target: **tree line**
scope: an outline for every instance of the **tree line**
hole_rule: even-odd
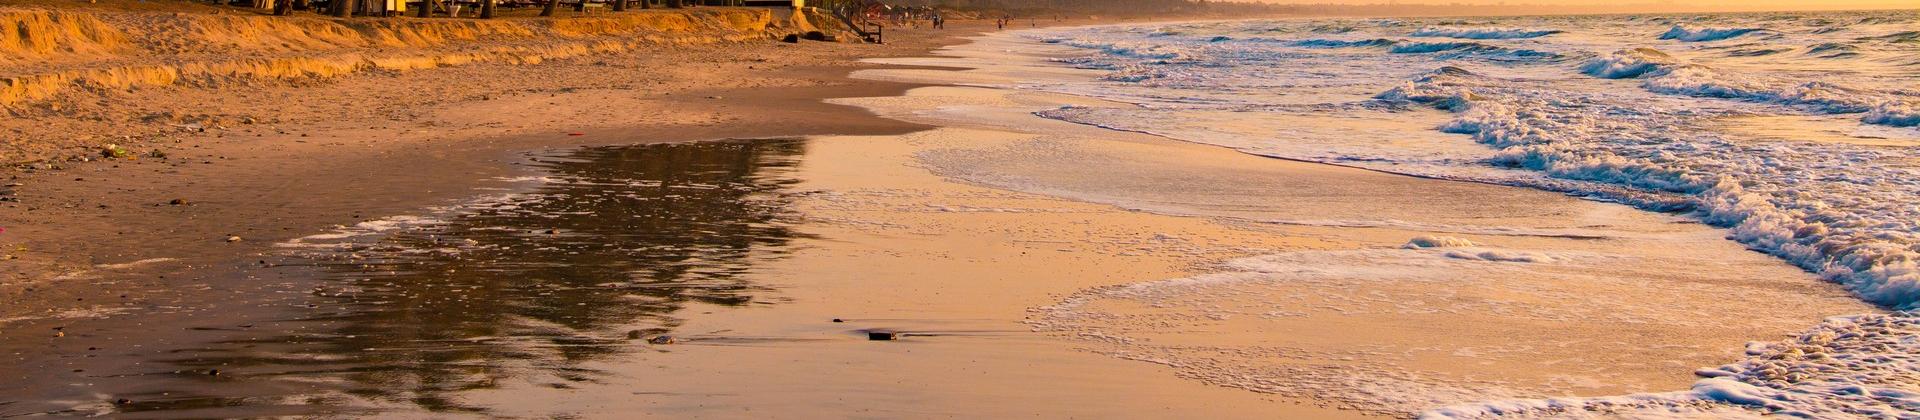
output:
[[[271,0],[270,7],[276,16],[289,16],[296,10],[324,10],[323,14],[344,18],[349,18],[357,14],[366,14],[384,11],[384,0]],[[415,16],[423,18],[431,17],[437,10],[448,10],[458,3],[471,3],[478,7],[476,18],[490,19],[495,17],[502,4],[502,0],[419,0]],[[608,0],[604,2],[611,11],[618,12],[634,9],[650,9],[656,6],[668,8],[684,8],[693,4],[686,0]],[[543,3],[540,16],[555,16],[563,0],[548,0],[543,2],[528,2],[536,4]],[[588,7],[590,0],[579,0],[573,4],[576,11],[583,11]],[[255,6],[270,6],[261,0]]]

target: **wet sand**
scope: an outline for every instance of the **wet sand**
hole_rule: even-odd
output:
[[[210,200],[196,220],[255,223],[245,241],[178,248],[128,246],[179,238],[133,233],[112,261],[179,258],[79,277],[102,288],[63,296],[98,300],[131,288],[130,302],[71,317],[31,317],[7,325],[42,334],[0,339],[10,358],[5,412],[139,412],[158,417],[337,413],[419,417],[459,415],[618,417],[1396,417],[1426,405],[1460,399],[1540,395],[1600,395],[1685,388],[1693,368],[1732,361],[1745,341],[1773,339],[1833,314],[1872,310],[1794,268],[1719,239],[1719,232],[1674,218],[1547,193],[1266,159],[1222,149],[1041,119],[1030,112],[1065,105],[1114,106],[1085,98],[982,87],[932,86],[1086,75],[1033,68],[1035,58],[994,54],[999,38],[934,59],[892,61],[903,65],[984,67],[967,73],[921,67],[863,73],[832,87],[681,92],[661,107],[704,109],[712,100],[745,118],[724,129],[670,125],[610,126],[575,143],[603,145],[724,137],[781,137],[709,143],[569,148],[554,134],[462,143],[471,149],[412,143],[386,154],[338,153],[338,166],[315,168],[268,159],[276,153],[329,153],[320,148],[251,152],[233,172],[193,172],[228,182],[170,191],[285,191],[230,205]],[[1496,247],[1586,263],[1554,269],[1476,263],[1399,245],[1429,234],[1455,236]],[[1166,294],[1114,293],[1120,285],[1225,275],[1241,289],[1174,289]],[[1730,295],[1796,294],[1799,307],[1746,308]],[[1415,260],[1405,270],[1357,271],[1371,252]],[[555,94],[549,105],[623,99],[615,92]],[[222,237],[208,221],[180,237]],[[366,189],[309,195],[313,183]],[[870,341],[873,331],[903,332],[898,341]],[[71,254],[105,255],[75,239]],[[851,105],[891,119],[851,117]],[[813,126],[775,125],[826,114]],[[819,96],[859,97],[810,106]],[[1290,266],[1230,264],[1243,258]],[[1286,277],[1305,266],[1319,275]]]
[[[584,59],[548,61],[534,66],[491,64],[339,79],[322,84],[234,86],[212,91],[148,89],[112,100],[161,105],[227,96],[221,107],[243,107],[276,97],[295,100],[286,110],[299,115],[330,113],[329,103],[386,102],[396,93],[411,95],[421,107],[397,116],[360,109],[332,113],[333,121],[300,118],[179,135],[167,158],[65,163],[58,169],[29,169],[8,173],[12,201],[0,209],[6,280],[0,284],[0,343],[8,360],[0,369],[0,409],[9,415],[69,409],[114,411],[107,396],[173,392],[180,385],[146,378],[181,370],[181,366],[151,367],[172,352],[223,340],[286,316],[279,306],[259,302],[265,288],[303,291],[317,285],[311,278],[268,284],[256,270],[275,264],[276,243],[390,215],[407,214],[512,187],[495,180],[537,172],[525,152],[601,144],[627,144],[823,133],[904,133],[923,126],[873,117],[857,109],[820,103],[822,97],[892,95],[914,85],[850,80],[842,77],[850,68],[866,66],[849,58],[918,53],[956,40],[931,32],[904,31],[888,46],[809,43],[798,45],[761,42],[718,48],[664,46]],[[264,391],[220,385],[240,395],[274,394],[275,386]]]

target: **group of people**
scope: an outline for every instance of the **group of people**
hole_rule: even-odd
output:
[[[1010,16],[1003,16],[995,20],[997,29],[1003,30],[1008,27],[1013,25],[1013,18]]]

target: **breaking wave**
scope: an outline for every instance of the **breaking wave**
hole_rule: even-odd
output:
[[[1859,55],[1857,47],[1851,44],[1839,43],[1823,43],[1807,47],[1806,54],[1824,58],[1833,58],[1850,57]]]
[[[1398,41],[1376,38],[1378,39],[1356,40],[1351,41],[1345,40],[1313,39],[1301,40],[1292,42],[1291,45],[1298,47],[1309,48],[1346,48],[1369,47],[1382,47],[1394,45]]]
[[[1727,74],[1708,67],[1696,65],[1683,65],[1661,70],[1649,75],[1644,84],[1648,90],[1659,93],[1742,100],[1814,107],[1828,113],[1852,113],[1865,112],[1882,99],[1870,92],[1822,81],[1795,83],[1778,80],[1770,80]]]
[[[1676,25],[1661,35],[1658,39],[1669,40],[1676,40],[1686,42],[1701,42],[1726,40],[1766,30],[1761,28],[1709,28],[1693,27],[1682,25]]]
[[[1890,232],[1883,229],[1895,226],[1914,226],[1912,221],[1900,221],[1897,203],[1884,214],[1857,207],[1854,213],[1834,213],[1830,203],[1854,202],[1844,190],[1809,191],[1770,185],[1771,193],[1754,190],[1756,179],[1735,177],[1741,172],[1773,172],[1762,165],[1780,165],[1762,161],[1726,167],[1752,157],[1719,155],[1698,150],[1616,151],[1589,146],[1600,127],[1587,116],[1549,114],[1554,105],[1530,99],[1495,94],[1497,81],[1457,69],[1442,69],[1378,95],[1382,99],[1426,103],[1458,114],[1441,130],[1463,134],[1500,151],[1490,163],[1538,171],[1557,178],[1589,181],[1690,195],[1688,206],[1704,220],[1731,229],[1730,238],[1785,259],[1843,285],[1866,300],[1895,308],[1920,304],[1920,236],[1910,229]],[[1694,67],[1678,67],[1647,80],[1650,91],[1674,90],[1708,96],[1766,98],[1787,102],[1830,103],[1847,91],[1814,81],[1778,92],[1732,82]],[[1673,202],[1645,201],[1630,195],[1614,199],[1659,210],[1673,210]],[[1884,107],[1889,120],[1902,120],[1910,108]],[[1617,125],[1613,129],[1652,130],[1643,124]]]
[[[1291,23],[1304,32],[1343,32],[1330,38],[1180,49],[1191,62],[1169,63],[1127,56],[1113,60],[1124,74],[1153,74],[1165,83],[1075,85],[1062,90],[1140,104],[1138,108],[1041,112],[1046,117],[1226,146],[1268,156],[1338,164],[1427,177],[1524,186],[1680,214],[1726,230],[1726,238],[1795,265],[1874,305],[1901,310],[1920,309],[1920,174],[1914,168],[1920,128],[1920,96],[1913,73],[1920,34],[1898,19],[1868,24],[1853,14],[1800,20],[1793,14],[1688,18],[1657,16],[1493,19],[1469,23],[1413,20]],[[1834,418],[1855,417],[1920,418],[1920,392],[1910,387],[1920,375],[1919,353],[1920,315],[1903,312],[1835,318],[1792,340],[1750,347],[1747,360],[1698,372],[1703,378],[1689,391],[1600,398],[1524,399],[1452,406],[1426,413],[1438,417],[1604,413],[1663,413],[1776,414]],[[1474,242],[1438,236],[1415,238],[1398,251],[1430,253],[1446,262],[1548,263],[1564,256],[1530,256],[1476,249]],[[1453,24],[1564,28],[1551,37],[1513,41],[1483,41],[1513,38],[1464,36]],[[1766,38],[1764,45],[1658,43],[1646,38],[1650,34],[1685,43]],[[1416,27],[1416,35],[1470,40],[1434,42],[1394,39]],[[1490,59],[1522,54],[1583,59],[1578,61]],[[1840,142],[1799,135],[1803,129],[1844,137]],[[1733,129],[1743,124],[1783,132],[1777,136]],[[1253,129],[1220,122],[1221,114],[1235,122],[1273,122]],[[1435,129],[1472,140],[1449,143]],[[1411,142],[1408,129],[1435,136]],[[1238,36],[1231,25],[1211,30]],[[1446,63],[1436,69],[1409,64]],[[1165,42],[1199,43],[1203,37]]]
[[[1650,91],[1658,93],[1740,100],[1813,107],[1827,113],[1856,113],[1872,111],[1886,106],[1875,106],[1888,100],[1886,94],[1820,81],[1794,82],[1725,73],[1706,66],[1680,63],[1670,55],[1650,48],[1637,48],[1604,54],[1589,60],[1580,67],[1581,72],[1595,77],[1612,79],[1644,78],[1643,86]],[[1877,121],[1899,121],[1896,104],[1886,111],[1870,115],[1864,120],[1870,123],[1883,124]]]
[[[1634,78],[1654,72],[1675,64],[1674,58],[1663,52],[1650,48],[1637,48],[1604,54],[1589,60],[1581,66],[1581,72],[1592,76],[1611,79]]]
[[[1912,388],[1914,372],[1920,371],[1920,324],[1920,317],[1909,312],[1835,317],[1796,337],[1773,343],[1749,343],[1743,362],[1695,371],[1701,378],[1688,391],[1636,394],[1608,397],[1580,397],[1482,402],[1449,406],[1424,412],[1421,419],[1516,417],[1581,417],[1596,414],[1625,418],[1648,416],[1668,417],[1715,412],[1724,407],[1740,407],[1795,418],[1910,418],[1920,410],[1920,392]]]
[[[1913,103],[1904,103],[1890,101],[1877,105],[1862,118],[1865,123],[1900,127],[1920,127],[1920,106]]]
[[[1413,32],[1410,36],[1421,37],[1442,37],[1466,39],[1513,39],[1536,38],[1560,33],[1564,31],[1554,30],[1520,29],[1510,28],[1460,28],[1428,27]]]
[[[1857,38],[1861,41],[1877,41],[1893,43],[1920,43],[1920,31],[1904,31],[1886,35]]]
[[[1416,54],[1446,52],[1478,52],[1503,50],[1505,48],[1472,42],[1414,42],[1394,45],[1389,51],[1398,54]]]

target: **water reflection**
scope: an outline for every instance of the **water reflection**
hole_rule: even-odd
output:
[[[276,338],[236,340],[229,346],[200,351],[174,362],[196,368],[239,370],[243,378],[284,379],[340,385],[348,400],[365,399],[378,405],[407,404],[439,412],[485,411],[461,402],[461,391],[492,388],[507,380],[568,388],[603,374],[580,366],[582,361],[636,352],[646,345],[629,337],[668,333],[678,324],[674,313],[692,304],[749,305],[766,290],[742,278],[759,261],[780,257],[796,234],[786,222],[780,191],[793,181],[789,176],[804,148],[802,139],[775,139],[594,148],[540,162],[550,174],[535,191],[483,201],[430,222],[419,222],[372,238],[345,238],[298,251],[291,270],[309,270],[325,279],[313,292],[303,331]]]

